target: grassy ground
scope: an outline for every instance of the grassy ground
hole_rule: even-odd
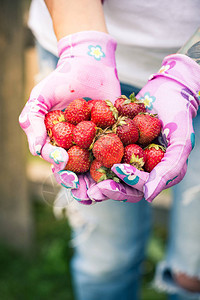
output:
[[[67,243],[70,238],[70,229],[65,219],[59,221],[55,219],[49,206],[36,202],[34,206],[34,210],[36,222],[36,246],[35,251],[30,258],[26,258],[18,253],[1,245],[0,248],[0,299],[5,300],[49,300],[53,299],[64,300],[74,300],[70,275],[69,262],[72,255],[72,250]],[[165,229],[161,228],[155,228],[149,246],[147,259],[145,262],[145,271],[142,289],[142,300],[166,300],[166,295],[155,291],[150,287],[150,283],[153,277],[156,262],[163,257],[166,235]]]

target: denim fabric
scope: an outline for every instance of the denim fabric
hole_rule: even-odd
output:
[[[68,208],[69,220],[72,226],[74,254],[71,264],[72,273],[74,284],[74,289],[77,300],[136,300],[140,299],[139,294],[141,271],[141,264],[145,256],[145,251],[151,227],[151,204],[144,201],[135,204],[118,202],[111,200],[91,206],[84,206],[75,201],[71,202]],[[200,117],[199,115],[194,119],[194,124],[196,135],[196,145],[190,156],[188,166],[188,171],[183,181],[173,188],[173,193],[174,199],[171,210],[169,234],[169,240],[165,260],[158,265],[154,282],[156,287],[170,294],[171,300],[179,300],[200,299],[200,293],[192,293],[180,288],[174,281],[172,275],[174,270],[182,272],[191,276],[200,276],[200,220],[199,216],[200,206],[200,181],[199,177],[200,161],[199,157],[200,139]],[[48,60],[50,69],[54,69],[59,59],[38,45],[38,50],[40,62],[41,72],[45,73]],[[139,89],[123,83],[121,83],[122,94],[128,96],[133,92],[138,93]],[[65,197],[68,193],[66,191],[61,190],[59,197]]]
[[[128,84],[124,83],[121,82],[121,94],[126,96],[129,97],[131,93],[133,93],[134,92],[136,96],[139,92],[140,90],[140,88],[138,87],[132,86]]]
[[[172,188],[173,200],[170,217],[169,235],[169,239],[165,261],[160,263],[158,266],[155,279],[155,283],[157,287],[174,294],[171,299],[172,300],[200,299],[200,293],[196,293],[188,292],[178,287],[173,281],[172,270],[184,273],[192,277],[195,276],[200,278],[200,219],[199,215],[200,211],[200,175],[199,177],[200,163],[199,155],[200,151],[200,116],[199,112],[193,122],[195,134],[196,144],[190,155],[188,162],[188,170],[183,180],[177,185]]]
[[[78,228],[74,228],[73,235],[75,242],[75,253],[72,262],[72,271],[77,299],[86,300],[107,299],[111,300],[117,299],[124,300],[138,299],[139,285],[141,271],[141,264],[144,258],[146,245],[149,236],[150,228],[150,221],[151,215],[150,204],[144,201],[138,202],[134,206],[129,203],[125,204],[120,202],[110,200],[105,202],[96,204],[88,207],[82,205],[78,203],[74,205],[74,209],[77,209],[79,213],[85,221],[85,224]],[[68,219],[73,218],[73,214]]]

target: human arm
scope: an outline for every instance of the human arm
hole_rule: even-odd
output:
[[[44,126],[44,116],[49,110],[58,109],[64,109],[71,100],[80,97],[87,97],[103,99],[110,98],[114,98],[120,94],[120,88],[118,79],[116,75],[115,56],[116,42],[111,36],[106,33],[105,23],[100,0],[86,0],[78,1],[57,0],[55,1],[46,1],[51,15],[58,41],[58,53],[60,58],[57,69],[51,74],[37,85],[32,91],[28,102],[25,109],[20,116],[20,123],[28,137],[30,150],[33,155],[38,155],[46,139],[46,132]],[[99,56],[95,56],[96,53],[91,52],[96,48]],[[83,17],[85,15],[83,26],[80,21]],[[27,117],[30,117],[28,122],[24,124]],[[60,39],[62,35],[68,33],[68,35]],[[27,123],[32,123],[29,127]],[[40,131],[40,137],[37,136]],[[92,16],[96,16],[95,20]]]
[[[105,21],[103,11],[101,0],[44,0],[51,16],[55,34],[58,40],[70,34],[73,34],[77,32],[84,31],[98,31],[108,33],[107,30]]]
[[[119,82],[117,75],[115,59],[116,41],[106,32],[104,20],[102,13],[101,3],[99,0],[67,1],[57,0],[55,1],[47,1],[57,37],[58,41],[58,49],[59,61],[56,69],[47,77],[34,87],[26,104],[19,118],[20,125],[27,135],[30,152],[34,155],[41,155],[42,158],[53,164],[53,169],[55,174],[64,169],[68,159],[67,151],[59,147],[52,146],[49,142],[44,122],[45,115],[50,111],[58,109],[63,110],[74,99],[86,97],[94,99],[109,99],[112,101],[121,94]],[[71,18],[75,20],[69,28],[66,26],[65,13],[70,14],[69,19]],[[85,21],[84,26],[79,21],[85,13]],[[84,9],[78,9],[73,2],[79,3]],[[92,16],[91,11],[86,8],[91,5],[95,21]],[[91,18],[87,15],[90,11]],[[61,16],[59,20],[59,13]]]

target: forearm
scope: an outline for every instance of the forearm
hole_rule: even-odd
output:
[[[94,30],[95,31],[107,32],[103,11],[101,0],[44,0],[51,16],[55,33],[58,40],[67,35],[82,31]]]
[[[180,54],[184,54],[188,56],[198,63],[199,65],[200,63],[200,28],[198,28],[191,38],[187,41],[185,45],[177,52]]]

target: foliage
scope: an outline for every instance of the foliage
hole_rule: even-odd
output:
[[[36,247],[29,257],[25,257],[21,254],[2,245],[0,248],[0,291],[1,299],[8,300],[49,300],[53,299],[64,300],[74,300],[72,289],[72,285],[70,273],[70,262],[73,252],[69,245],[70,235],[70,229],[66,219],[56,220],[53,215],[52,208],[37,201],[34,201],[34,209],[36,224],[36,239],[35,243]],[[166,237],[166,233],[165,229],[161,230],[155,228],[149,245],[147,259],[144,263],[145,270],[143,278],[142,291],[142,300],[166,300],[166,294],[158,293],[149,286],[151,282],[157,261],[163,257],[164,248]]]

